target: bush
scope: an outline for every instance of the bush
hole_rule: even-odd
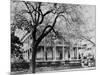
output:
[[[20,63],[12,63],[11,66],[11,71],[21,71],[25,69],[29,69],[29,63],[27,62],[22,62]]]

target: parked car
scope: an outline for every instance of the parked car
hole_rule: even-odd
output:
[[[87,66],[88,67],[94,67],[95,65],[95,60],[94,56],[89,56],[91,57],[83,57],[82,61],[81,62],[83,67]]]
[[[95,58],[92,56],[88,58],[88,66],[90,67],[94,67],[95,65]]]

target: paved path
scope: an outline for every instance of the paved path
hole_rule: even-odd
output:
[[[36,68],[36,73],[42,73],[47,72],[51,72],[64,71],[75,71],[86,70],[91,69],[91,70],[96,68],[94,67],[83,67],[85,68],[79,67],[81,68],[77,67],[76,68],[66,67],[54,67],[56,68],[52,67],[39,67],[41,68]],[[31,73],[28,69],[23,71],[12,72],[11,75],[20,74],[31,74]]]

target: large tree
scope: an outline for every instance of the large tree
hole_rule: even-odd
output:
[[[22,29],[26,30],[27,31],[26,36],[28,33],[32,33],[31,34],[33,40],[32,47],[33,51],[32,49],[32,54],[31,67],[30,65],[33,74],[34,73],[35,73],[36,62],[36,58],[37,50],[38,46],[43,39],[50,33],[55,33],[56,36],[60,38],[62,38],[61,34],[60,33],[62,32],[59,32],[61,28],[59,29],[58,25],[59,26],[60,24],[60,27],[66,26],[65,27],[64,31],[65,30],[68,34],[66,35],[70,35],[69,34],[73,37],[76,36],[76,33],[78,36],[79,28],[82,24],[84,24],[82,17],[82,15],[79,10],[80,9],[81,9],[80,5],[73,5],[69,4],[69,5],[64,4],[50,3],[33,2],[25,1],[14,1],[13,4],[15,3],[16,4],[15,7],[16,5],[14,12],[15,10],[14,15],[13,22],[16,27]],[[22,40],[25,36],[21,39]]]

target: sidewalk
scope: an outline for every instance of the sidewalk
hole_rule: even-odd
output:
[[[93,67],[83,67],[85,68],[81,67],[73,67],[75,68],[71,67],[65,67],[59,66],[61,67],[42,67],[36,68],[36,73],[40,73],[49,72],[53,72],[66,71],[66,72],[71,71],[77,71],[88,70],[92,70],[97,68]],[[31,72],[27,69],[28,70],[14,72],[11,72],[11,75],[20,74],[31,74]]]

